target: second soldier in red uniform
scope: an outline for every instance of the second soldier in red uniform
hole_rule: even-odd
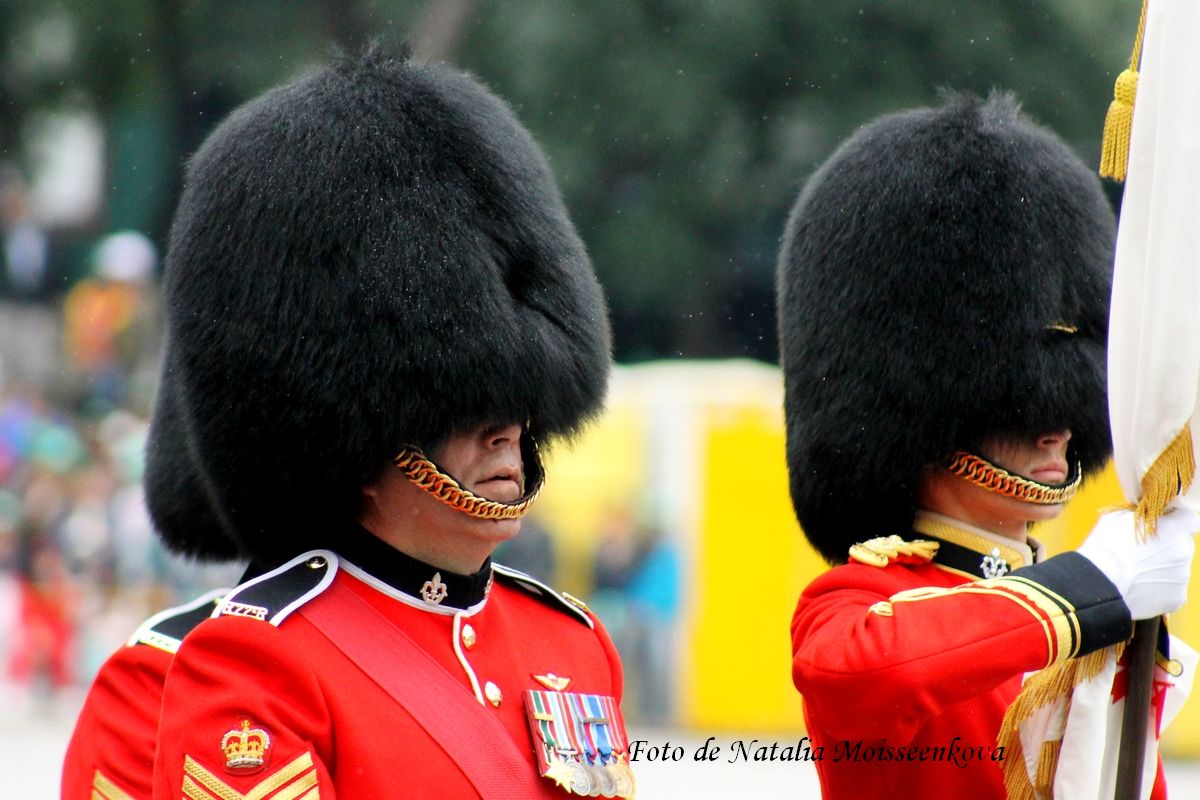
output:
[[[1005,798],[1004,759],[1022,755],[997,752],[997,734],[1025,674],[1123,640],[1131,634],[1131,620],[1156,616],[1183,604],[1197,518],[1184,511],[1163,517],[1158,541],[1139,546],[1130,513],[1105,516],[1080,550],[1047,558],[1028,527],[1057,515],[1085,476],[1105,464],[1109,451],[1104,362],[1114,220],[1097,181],[1057,137],[1022,117],[1013,98],[998,94],[986,101],[951,95],[940,106],[885,116],[852,136],[809,180],[789,219],[779,263],[781,348],[786,390],[787,452],[794,509],[809,541],[834,567],[803,590],[792,624],[794,682],[803,696],[809,735],[825,752],[817,765],[825,798],[849,798]]]

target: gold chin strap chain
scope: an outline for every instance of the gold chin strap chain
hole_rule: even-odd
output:
[[[536,498],[542,487],[540,472],[536,483],[523,497],[511,502],[495,501],[476,495],[460,485],[454,478],[443,472],[416,447],[404,446],[393,461],[409,481],[439,501],[470,516],[480,519],[495,520],[515,519],[521,517]]]
[[[1049,485],[1013,474],[979,457],[964,451],[958,451],[951,458],[947,466],[951,473],[989,491],[1022,501],[1042,505],[1052,505],[1065,503],[1071,499],[1079,488],[1082,479],[1081,468],[1076,464],[1073,477],[1069,476],[1067,481],[1061,484]]]

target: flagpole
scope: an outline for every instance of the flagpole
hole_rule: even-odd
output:
[[[1160,618],[1136,621],[1133,638],[1126,650],[1127,666],[1127,689],[1124,703],[1114,800],[1140,800],[1149,714],[1152,694],[1153,674],[1160,622]]]

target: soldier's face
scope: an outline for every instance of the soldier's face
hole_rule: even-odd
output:
[[[1071,431],[1067,429],[1041,435],[1033,439],[992,438],[984,441],[981,446],[981,455],[1011,473],[1045,484],[1059,484],[1067,479],[1069,472],[1067,454]],[[1053,519],[1061,513],[1062,504],[1043,505],[1031,503],[986,492],[999,503],[988,503],[993,513],[1031,522]]]
[[[1062,512],[1062,504],[1046,505],[1034,504],[988,491],[952,474],[943,468],[935,467],[926,471],[918,496],[919,505],[928,510],[939,512],[990,531],[1023,540],[1028,523],[1052,519]],[[981,443],[979,455],[1010,472],[1046,484],[1057,484],[1066,480],[1068,473],[1067,451],[1071,434],[1068,430],[1047,433],[1031,439],[1016,439],[1009,437],[992,437]]]
[[[395,548],[435,566],[464,574],[476,571],[496,547],[519,533],[521,519],[492,520],[474,518],[441,502],[412,483],[397,469],[387,469],[371,484],[363,488],[366,503],[358,520],[364,527]],[[497,501],[518,500],[523,493],[523,467],[520,444],[523,428],[519,424],[482,425],[454,434],[427,450],[426,454],[465,488],[478,496]]]
[[[1066,481],[1069,471],[1067,452],[1071,434],[1070,429],[1041,435],[1034,440],[1018,440],[1007,438],[994,438],[986,440],[981,447],[982,455],[993,463],[1013,473],[1043,484],[1057,484]]]
[[[428,455],[438,465],[472,493],[491,500],[509,502],[519,499],[523,493],[523,465],[520,444],[522,425],[512,423],[500,425],[482,425],[468,431],[453,434],[434,447]]]

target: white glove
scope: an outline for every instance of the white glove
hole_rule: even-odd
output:
[[[1117,588],[1135,620],[1153,618],[1178,609],[1186,600],[1191,561],[1195,551],[1193,536],[1200,531],[1200,516],[1190,510],[1176,508],[1157,520],[1157,534],[1140,543],[1135,534],[1135,517],[1132,511],[1111,512],[1103,515],[1078,551],[1098,568]]]

